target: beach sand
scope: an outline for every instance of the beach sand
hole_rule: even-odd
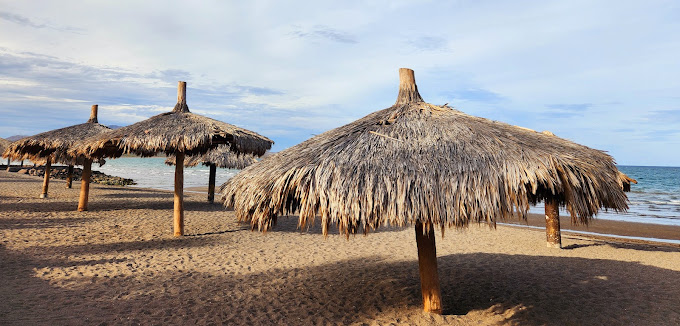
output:
[[[381,228],[378,232],[346,238],[335,233],[324,239],[318,226],[302,232],[296,229],[296,218],[280,218],[277,227],[265,234],[250,231],[248,226],[237,223],[232,212],[206,202],[205,193],[185,192],[185,237],[172,237],[172,193],[158,190],[91,185],[89,212],[76,212],[80,183],[67,190],[62,180],[50,181],[50,199],[38,199],[42,183],[39,178],[0,171],[0,312],[0,325],[181,325],[260,325],[345,324],[368,325],[485,325],[500,324],[537,325],[680,325],[680,248],[676,245],[635,243],[623,240],[591,238],[563,231],[563,250],[546,248],[544,231],[505,225],[493,229],[475,224],[464,230],[446,230],[444,239],[437,231],[437,251],[444,306],[443,316],[422,313],[415,238],[413,228]],[[598,226],[609,232],[602,220],[593,221],[588,230]],[[630,223],[619,227],[629,232],[639,226]],[[680,238],[679,228],[663,227],[673,231]],[[540,216],[529,220],[540,225]]]

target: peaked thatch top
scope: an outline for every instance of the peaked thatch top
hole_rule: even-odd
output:
[[[82,164],[83,159],[67,153],[77,142],[85,138],[99,135],[112,129],[97,123],[97,115],[98,105],[92,105],[90,119],[85,123],[41,133],[36,135],[23,138],[12,143],[3,153],[3,157],[10,158],[15,161],[28,159],[36,163],[44,162],[49,157],[55,162],[67,164]]]
[[[618,171],[611,157],[605,153],[560,138],[499,122],[472,116],[448,107],[425,103],[418,93],[410,69],[401,69],[400,94],[396,104],[341,127],[326,132],[250,166],[224,184],[221,189],[226,206],[234,207],[237,217],[243,221],[250,221],[253,228],[265,231],[272,226],[277,216],[298,213],[301,228],[320,215],[324,235],[333,222],[344,233],[366,232],[385,224],[402,226],[420,221],[440,226],[465,226],[471,221],[485,221],[492,224],[500,218],[512,217],[515,210],[523,217],[533,203],[553,197],[571,213],[573,222],[585,222],[602,208],[627,210],[627,199],[619,184]]]
[[[273,141],[254,132],[226,123],[189,112],[186,102],[186,82],[179,82],[178,95],[178,102],[171,112],[161,114],[131,125],[114,130],[102,136],[89,139],[84,145],[76,147],[74,153],[95,157],[118,157],[123,154],[132,153],[147,157],[162,152],[168,155],[172,155],[178,152],[183,152],[190,156],[206,153],[209,149],[221,144],[230,144],[233,151],[261,155],[272,146]]]
[[[220,168],[242,169],[256,162],[255,156],[251,154],[243,154],[235,153],[231,150],[229,145],[219,145],[217,148],[213,149],[202,155],[189,156],[185,158],[184,165],[186,167],[193,167],[199,164],[202,164],[206,166],[213,164]],[[165,162],[168,165],[176,165],[176,158],[174,155],[168,157]]]

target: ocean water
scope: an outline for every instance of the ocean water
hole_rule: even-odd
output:
[[[595,218],[667,225],[680,225],[680,167],[619,166],[620,170],[639,182],[631,185],[631,192],[627,193],[629,200],[629,211],[620,213],[601,211]],[[128,157],[114,159],[108,159],[106,164],[101,167],[94,165],[92,169],[108,174],[133,179],[137,183],[136,187],[172,190],[174,186],[174,166],[168,166],[164,164],[165,158],[157,157],[150,158]],[[185,187],[208,186],[209,168],[204,166],[185,168]],[[240,170],[217,168],[216,183],[217,188]],[[543,214],[545,210],[541,202],[535,207],[531,208],[529,212]],[[564,216],[569,216],[563,209],[560,214]]]
[[[680,225],[680,167],[625,166],[619,165],[618,169],[639,182],[631,185],[631,191],[626,193],[629,200],[629,210],[625,212],[601,211],[595,218],[666,225]],[[540,203],[535,207],[530,208],[530,212],[544,214],[544,206]],[[560,215],[569,215],[565,210],[561,210]]]
[[[169,190],[174,189],[174,177],[175,167],[166,165],[165,162],[166,157],[153,157],[149,158],[133,157],[123,157],[116,159],[106,159],[106,164],[100,167],[96,163],[92,165],[92,169],[110,175],[133,179],[137,184],[132,187],[151,188]],[[209,167],[201,165],[184,169],[184,188],[195,187],[208,186],[209,176]],[[239,170],[218,168],[216,171],[216,191],[218,191],[220,186],[230,178],[240,171]]]

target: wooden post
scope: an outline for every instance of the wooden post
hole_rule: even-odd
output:
[[[66,187],[70,189],[71,187],[72,189],[72,181],[73,177],[74,167],[73,165],[68,165],[67,172]]]
[[[425,225],[416,221],[415,229],[419,260],[419,268],[423,301],[424,311],[438,314],[442,313],[441,293],[438,274],[434,230],[431,223],[426,231]]]
[[[215,184],[216,174],[216,164],[211,162],[210,167],[209,181],[208,190],[208,202],[210,203],[214,203]]]
[[[86,122],[91,123],[98,123],[98,117],[97,119],[98,111],[98,105],[94,104],[96,105],[92,105],[91,110],[91,114],[89,120]]]
[[[553,199],[546,199],[545,202],[546,233],[547,241],[547,247],[554,248],[561,248],[561,236],[559,214],[558,202]]]
[[[184,161],[185,155],[182,151],[178,153],[176,153],[176,157],[174,191],[174,236],[184,236],[184,220],[183,197],[183,175]]]
[[[186,103],[186,82],[180,81],[178,83],[178,101],[172,112],[190,112],[188,107]]]
[[[418,91],[417,86],[415,82],[414,71],[410,69],[406,68],[400,68],[399,71],[400,81],[399,92],[397,100],[395,105],[399,105],[411,103],[416,102],[424,102]]]
[[[9,172],[10,170],[11,159],[9,157],[7,160],[7,166],[6,171]]]
[[[43,188],[42,193],[39,198],[48,198],[48,191],[49,183],[51,168],[51,158],[49,157],[48,156],[47,161],[45,166]]]
[[[23,161],[22,159],[20,164],[22,168],[24,164],[24,160]]]
[[[88,211],[89,188],[91,175],[91,171],[92,159],[86,159],[83,165],[81,180],[80,199],[79,197],[78,211]]]

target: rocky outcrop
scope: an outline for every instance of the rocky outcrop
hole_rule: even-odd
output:
[[[109,185],[118,185],[123,186],[136,184],[133,180],[120,177],[107,175],[98,171],[92,171],[91,182],[94,183]],[[53,166],[50,176],[51,179],[58,179],[65,180],[67,177],[67,167]],[[43,177],[44,175],[44,167],[36,167],[34,168],[25,169],[27,174],[34,176]],[[82,170],[79,168],[74,168],[73,175],[73,181],[81,181]]]

